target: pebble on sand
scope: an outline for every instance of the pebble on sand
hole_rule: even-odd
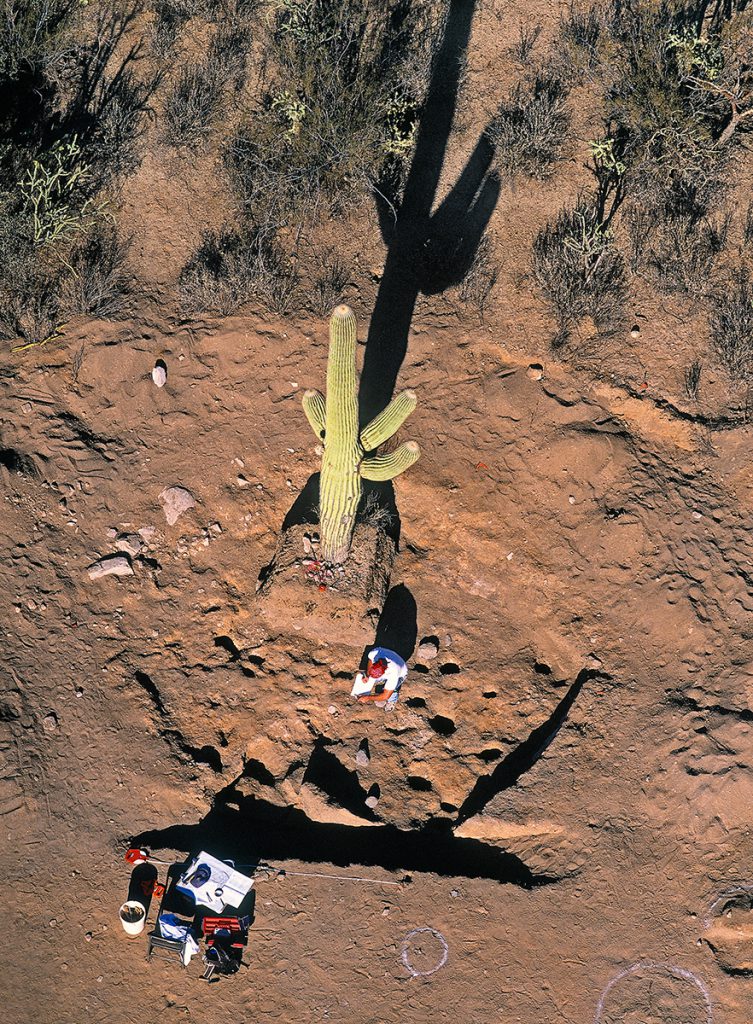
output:
[[[124,576],[134,575],[134,571],[129,558],[125,555],[116,555],[106,556],[100,559],[88,568],[88,575],[91,580],[98,579],[109,575]]]
[[[167,367],[163,360],[158,360],[153,369],[151,375],[156,387],[161,388],[165,385],[167,377]]]
[[[180,516],[189,509],[195,507],[195,501],[190,491],[180,486],[173,486],[164,489],[159,496],[168,525],[174,525]]]

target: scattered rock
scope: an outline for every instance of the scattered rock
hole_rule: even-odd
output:
[[[124,576],[134,575],[134,572],[128,555],[117,554],[103,557],[88,568],[88,575],[91,580],[95,580],[109,575]]]
[[[381,793],[379,785],[375,783],[371,786],[365,799],[365,805],[372,810],[377,806]]]
[[[43,718],[43,727],[45,732],[50,733],[57,731],[58,725],[58,718],[55,712],[51,711]]]
[[[368,741],[367,739],[363,739],[360,744],[355,758],[356,764],[362,767],[368,766],[370,762],[370,754]]]
[[[165,385],[167,377],[167,368],[165,362],[160,359],[156,363],[152,371],[152,378],[155,384],[158,388],[162,388]]]
[[[119,550],[126,552],[130,556],[135,557],[140,553],[143,547],[143,542],[141,537],[137,534],[122,534],[117,537],[116,542],[118,546]]]
[[[106,531],[106,535],[108,539],[116,539],[118,532],[115,528],[110,528]]]
[[[630,331],[630,335],[633,339],[639,337],[640,333],[640,328],[638,324],[634,324]]]
[[[195,501],[191,492],[184,488],[179,486],[173,486],[164,489],[159,496],[168,525],[174,525],[182,514],[191,508],[195,507]]]
[[[537,381],[543,379],[543,368],[542,364],[536,363],[532,363],[527,367],[526,373],[529,378]]]
[[[439,639],[435,636],[429,636],[422,639],[417,650],[416,658],[423,663],[430,661],[437,657],[439,646]]]
[[[154,537],[156,533],[156,528],[152,526],[149,526],[140,528],[137,532],[140,537],[148,544]]]

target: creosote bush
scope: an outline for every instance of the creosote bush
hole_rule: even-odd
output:
[[[566,108],[567,89],[559,79],[538,75],[530,83],[517,85],[507,102],[501,105],[486,132],[488,138],[495,150],[496,160],[501,169],[511,175],[520,174],[542,178],[547,177],[562,154],[570,126],[570,116]]]
[[[217,118],[222,98],[223,81],[208,63],[183,67],[166,100],[164,114],[166,140],[173,146],[195,146],[207,140]]]
[[[70,272],[64,283],[62,291],[62,303],[65,311],[74,314],[83,314],[105,319],[110,318],[122,310],[128,290],[125,263],[128,246],[119,238],[114,226],[108,222],[100,222],[95,225],[71,251],[65,260],[65,265]]]
[[[716,297],[713,312],[710,319],[712,342],[721,360],[733,381],[749,383],[753,377],[753,287],[751,287],[750,275],[746,267],[742,267],[736,272],[729,287]]]
[[[313,219],[321,212],[339,212],[376,188],[388,189],[410,155],[429,67],[430,5],[406,0],[346,0],[336,5],[327,0],[281,0],[272,9],[268,38],[270,62],[263,99],[246,124],[236,133],[227,150],[227,161],[241,200],[253,211],[255,219],[276,225]]]
[[[240,233],[230,230],[206,233],[201,246],[184,268],[180,278],[180,289],[184,305],[190,312],[210,312],[228,316],[247,304],[256,303],[277,313],[288,311],[297,283],[297,276],[289,261],[272,235],[257,228],[249,228]]]
[[[610,229],[603,224],[597,208],[582,200],[574,209],[565,209],[535,237],[533,249],[533,275],[543,293],[553,306],[560,330],[554,342],[563,343],[574,326],[585,317],[591,317],[598,329],[607,332],[616,328],[622,316],[625,293],[624,260],[612,242]]]

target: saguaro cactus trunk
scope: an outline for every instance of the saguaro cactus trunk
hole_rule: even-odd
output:
[[[393,478],[413,464],[420,455],[418,444],[405,442],[388,454],[368,455],[394,434],[415,407],[417,398],[411,390],[397,395],[382,412],[359,433],[356,364],[356,318],[349,306],[341,305],[334,310],[330,322],[330,344],[327,373],[327,398],[317,391],[307,391],[303,398],[304,411],[314,431],[324,442],[320,483],[320,528],[322,561],[333,564],[342,564],[348,556],[362,490],[362,480],[385,481]]]

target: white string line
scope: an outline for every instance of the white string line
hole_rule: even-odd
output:
[[[710,994],[705,984],[692,972],[682,967],[648,961],[643,961],[632,965],[618,973],[608,984],[600,996],[597,1006],[594,1024],[601,1024],[605,1001],[612,989],[624,978],[642,971],[651,971],[655,973],[665,972],[676,978],[689,981],[695,985],[702,995],[706,1010],[706,1024],[713,1024],[713,1006]]]
[[[447,962],[449,949],[447,941],[439,931],[431,927],[420,927],[408,932],[401,943],[401,961],[412,977],[427,977],[439,971]],[[442,947],[442,952],[437,963],[431,970],[423,971],[415,969],[410,960],[409,949],[414,937],[421,934],[430,934],[438,940]]]
[[[406,882],[367,878],[360,876],[353,876],[315,872],[296,871],[290,870],[265,863],[260,864],[234,865],[239,868],[252,868],[256,871],[267,869],[275,871],[283,875],[323,878],[359,882],[369,884],[382,885],[403,886]],[[178,861],[167,862],[148,855],[148,862],[169,867],[182,862]],[[260,877],[258,881],[264,881]]]

